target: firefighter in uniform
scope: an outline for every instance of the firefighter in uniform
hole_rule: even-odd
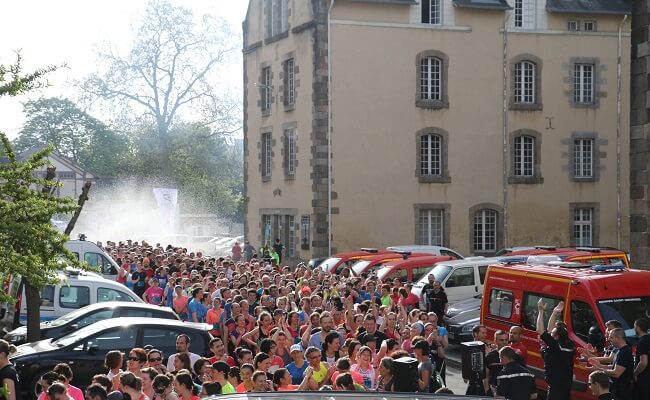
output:
[[[544,316],[547,305],[541,298],[538,303],[538,312],[536,328],[545,346],[542,346],[541,353],[544,360],[545,378],[548,388],[547,400],[566,400],[570,399],[571,386],[573,381],[573,360],[576,349],[574,343],[568,338],[566,324],[557,318],[561,317],[564,306],[564,302],[560,301],[550,315],[547,328],[544,327]]]
[[[513,348],[509,346],[505,346],[499,350],[499,357],[503,367],[497,376],[497,395],[512,400],[529,400],[536,397],[536,390],[534,375],[526,368],[518,362],[519,357]]]

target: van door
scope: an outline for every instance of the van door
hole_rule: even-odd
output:
[[[447,295],[448,301],[450,303],[470,298],[477,294],[475,268],[471,266],[467,267],[457,267],[451,272],[443,283],[443,286]]]
[[[91,291],[89,286],[72,285],[70,286],[62,286],[59,290],[59,295],[57,301],[57,305],[56,309],[57,317],[64,315],[69,312],[91,304]]]
[[[90,266],[94,267],[99,268],[100,272],[105,278],[114,280],[117,276],[117,270],[113,264],[107,259],[105,255],[99,253],[93,252],[85,252],[83,261],[87,262]]]
[[[53,320],[59,317],[55,311],[56,306],[55,301],[58,295],[59,288],[52,285],[46,285],[41,289],[40,294],[41,301],[40,312],[40,321],[46,321]],[[27,323],[27,303],[24,288],[23,290],[20,313],[20,323],[24,325]]]

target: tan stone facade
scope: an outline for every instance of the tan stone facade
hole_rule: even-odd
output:
[[[280,236],[295,258],[328,255],[327,218],[331,210],[332,251],[403,244],[440,244],[467,254],[490,254],[506,246],[538,244],[567,244],[629,247],[629,157],[617,155],[617,74],[618,28],[624,16],[617,13],[581,14],[547,11],[546,0],[523,1],[524,9],[488,9],[463,7],[472,0],[439,0],[438,24],[422,23],[422,2],[405,0],[361,1],[337,0],[331,10],[331,41],[328,46],[328,1],[251,0],[244,27],[246,236],[253,244]],[[621,68],[620,155],[629,154],[629,67],[630,21],[622,23]],[[328,100],[331,100],[331,209],[328,205],[327,161]],[[294,104],[287,106],[287,59],[293,59]],[[273,28],[269,29],[275,10],[287,6]],[[328,60],[331,66],[331,87],[327,86]]]

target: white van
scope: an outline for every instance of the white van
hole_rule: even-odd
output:
[[[97,274],[74,270],[68,270],[59,274],[60,283],[55,285],[46,285],[41,291],[41,298],[40,317],[41,321],[53,320],[72,311],[91,304],[110,301],[118,301],[144,303],[144,301],[124,285],[98,276]],[[21,300],[20,309],[20,323],[27,324],[26,302]],[[22,300],[26,298],[23,288]]]
[[[447,261],[438,263],[428,272],[422,275],[418,282],[413,285],[412,292],[422,299],[422,289],[424,285],[428,283],[428,276],[433,273],[438,281],[440,281],[447,295],[448,302],[452,303],[470,298],[483,292],[483,287],[487,269],[489,265],[501,262],[502,258],[493,257],[489,258],[480,256],[476,257],[469,257],[461,260]]]
[[[449,256],[455,259],[461,259],[465,258],[462,255],[455,251],[446,247],[429,245],[399,245],[397,246],[390,246],[386,248],[386,250],[398,252],[425,253],[438,256]]]
[[[105,252],[98,246],[94,243],[86,240],[70,240],[64,245],[67,249],[76,254],[80,262],[86,262],[91,266],[99,268],[101,275],[108,279],[116,280],[120,266]]]

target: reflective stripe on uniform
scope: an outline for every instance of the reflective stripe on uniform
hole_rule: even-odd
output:
[[[534,378],[534,375],[530,373],[526,373],[522,372],[523,373],[517,373],[505,375],[501,375],[497,376],[497,379],[505,379],[521,377],[529,377]]]

